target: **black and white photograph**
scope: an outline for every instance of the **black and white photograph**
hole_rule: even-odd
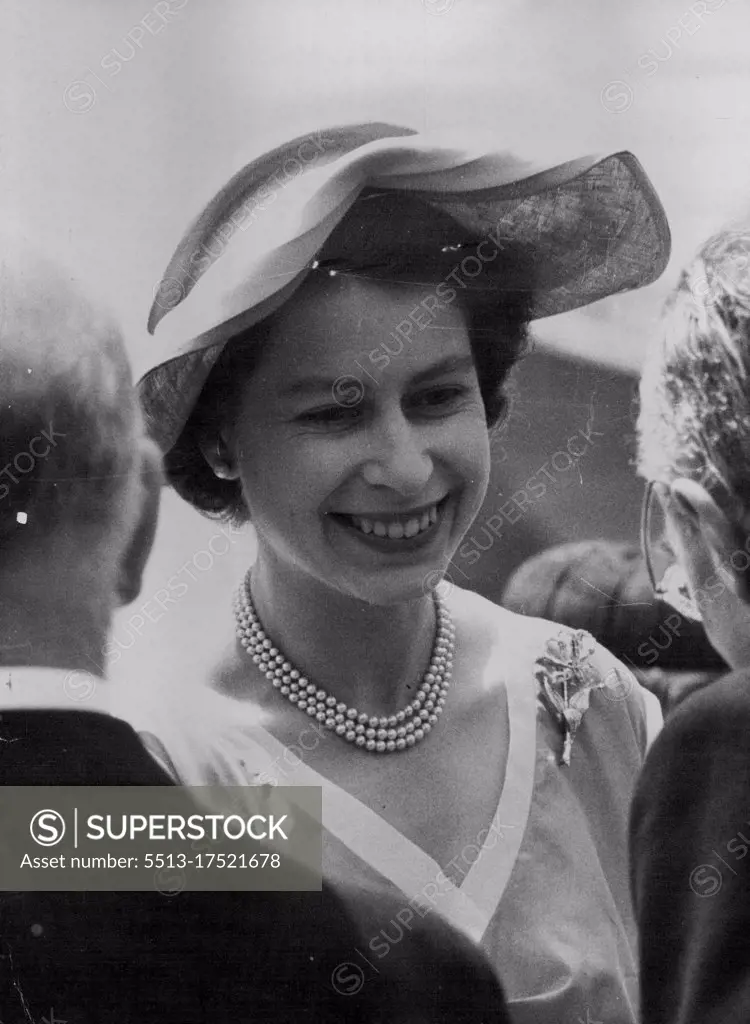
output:
[[[750,4],[738,0],[163,0],[0,0],[0,1024],[750,1024],[750,107]]]

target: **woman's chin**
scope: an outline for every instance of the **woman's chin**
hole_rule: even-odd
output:
[[[449,567],[426,569],[422,567],[416,570],[392,570],[371,578],[342,579],[337,589],[354,599],[370,605],[384,607],[408,603],[428,597],[436,592],[441,596],[446,597],[446,587],[452,588],[453,584]]]

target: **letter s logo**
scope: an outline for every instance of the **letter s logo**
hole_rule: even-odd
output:
[[[37,812],[33,817],[30,823],[30,835],[38,845],[47,847],[55,845],[61,841],[65,833],[65,822],[58,810],[44,809]]]
[[[349,962],[344,962],[337,966],[332,973],[331,978],[331,984],[335,991],[339,994],[347,996],[354,995],[360,991],[364,985],[364,973],[359,965]]]

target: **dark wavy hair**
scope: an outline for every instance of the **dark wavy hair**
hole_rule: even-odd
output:
[[[168,481],[181,497],[206,516],[231,521],[238,525],[250,520],[240,481],[217,478],[203,455],[201,444],[214,444],[223,426],[237,415],[243,386],[256,370],[265,350],[273,321],[271,317],[229,341],[211,372],[187,423],[176,443],[165,457],[165,471]],[[457,289],[457,300],[467,315],[469,338],[489,429],[501,423],[507,411],[505,383],[511,369],[528,348],[533,292],[531,286],[510,290],[490,289]],[[378,277],[383,280],[402,280],[404,275],[391,265],[388,274],[376,275],[367,267],[368,277]],[[515,252],[512,259],[514,281],[518,281],[518,270],[523,258]],[[505,264],[510,258],[507,249],[503,254]],[[443,278],[433,273],[436,282]]]

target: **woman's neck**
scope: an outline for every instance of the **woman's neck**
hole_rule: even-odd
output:
[[[430,660],[435,634],[435,614],[433,601],[429,596],[387,607],[371,605],[331,589],[310,577],[259,558],[252,572],[252,598],[264,629],[287,659],[312,681],[346,704],[371,714],[384,715],[395,713],[414,699]]]

